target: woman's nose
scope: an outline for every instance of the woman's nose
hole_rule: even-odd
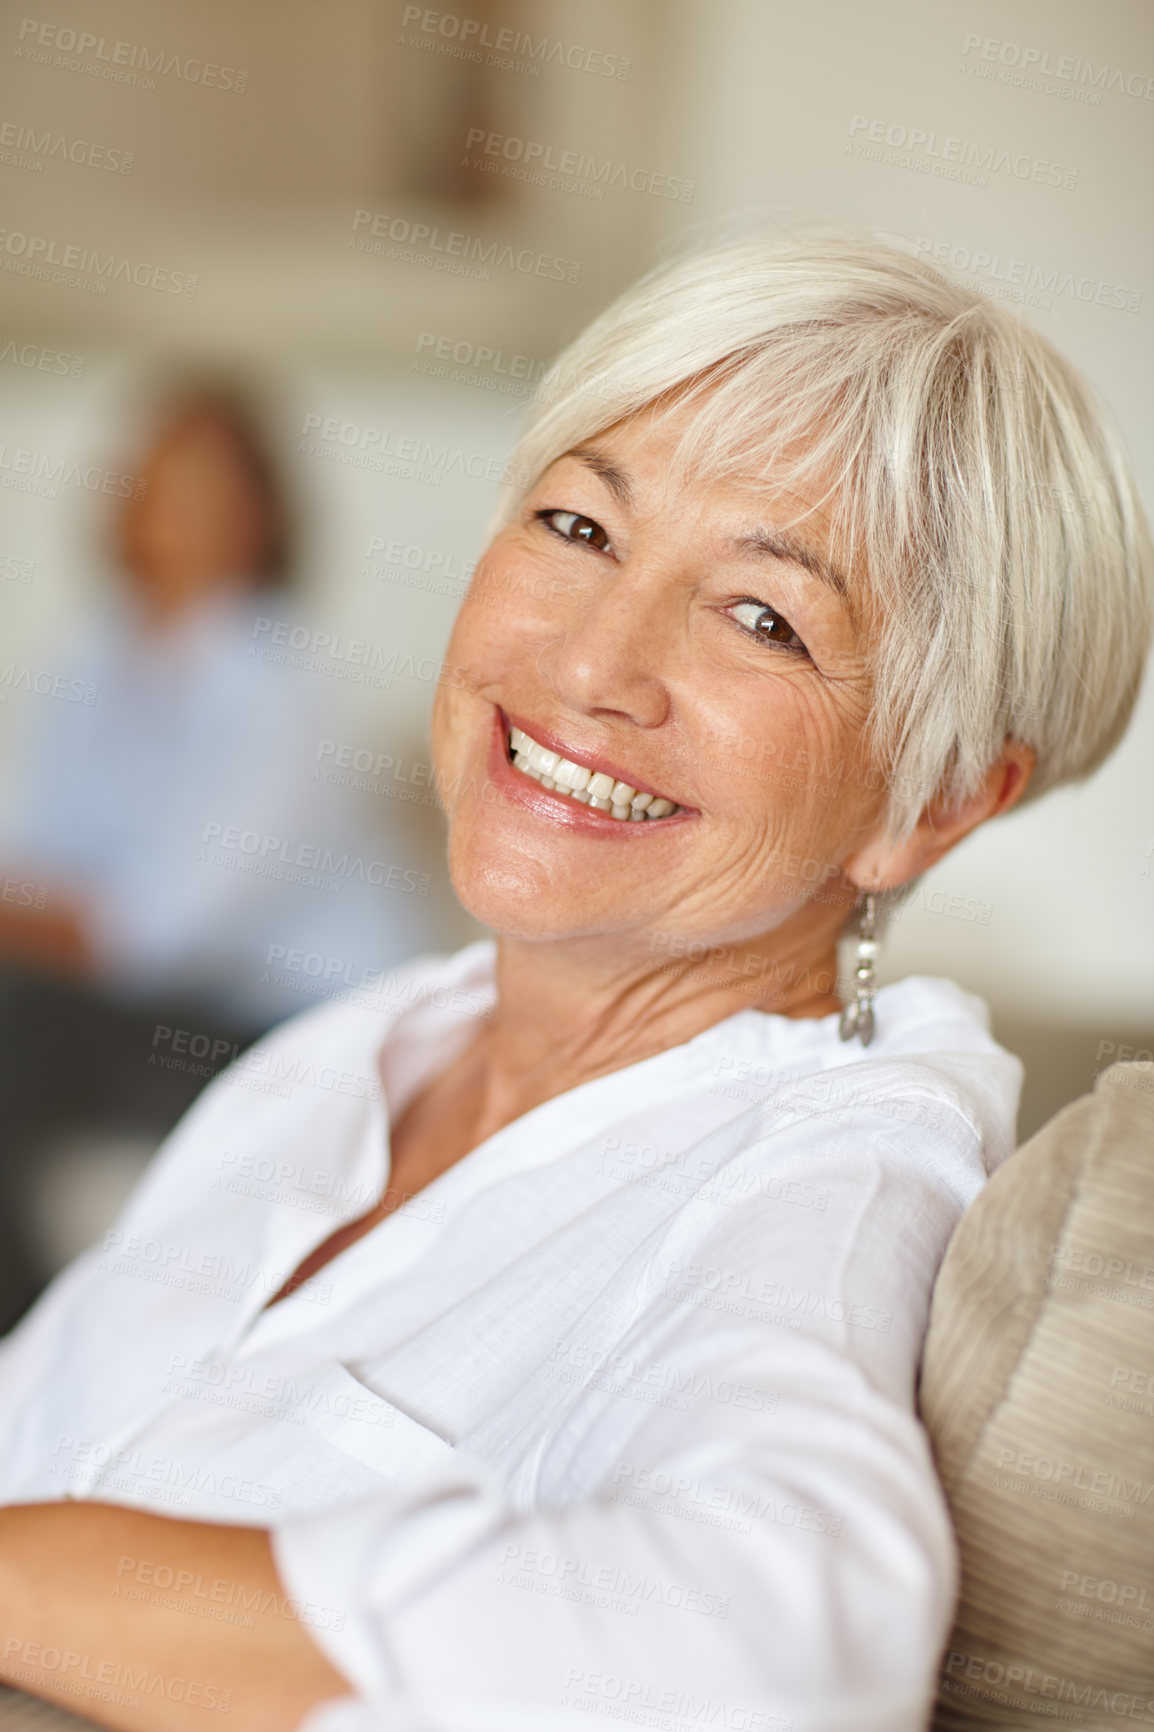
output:
[[[657,727],[667,718],[670,701],[668,681],[675,649],[673,627],[674,609],[668,597],[661,603],[662,582],[656,574],[621,568],[595,597],[583,597],[559,633],[538,652],[538,668],[564,705],[575,711],[612,713],[627,717],[640,727]]]

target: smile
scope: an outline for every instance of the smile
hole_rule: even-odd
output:
[[[607,774],[576,763],[539,744],[515,725],[509,729],[508,742],[514,767],[549,790],[569,797],[580,804],[586,804],[622,822],[659,819],[678,813],[682,808],[670,799],[637,789]]]

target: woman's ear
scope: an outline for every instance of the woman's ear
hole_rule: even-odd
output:
[[[893,890],[926,871],[980,824],[1012,808],[1022,796],[1036,764],[1035,749],[1019,741],[1007,740],[997,760],[990,767],[980,787],[962,805],[950,807],[942,800],[935,799],[923,811],[911,835],[896,844],[877,834],[843,864],[846,876],[863,891]]]

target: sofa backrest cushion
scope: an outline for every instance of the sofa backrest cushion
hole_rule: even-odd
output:
[[[1154,1064],[1115,1064],[1099,1076],[1094,1091],[1061,1111],[999,1169],[957,1226],[935,1285],[918,1398],[953,1517],[960,1549],[961,1581],[956,1621],[943,1658],[935,1732],[1037,1726],[1044,1721],[1075,1723],[1084,1729],[1154,1724]]]

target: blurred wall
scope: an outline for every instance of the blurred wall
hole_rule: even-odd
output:
[[[397,648],[397,671],[372,685],[343,684],[345,745],[420,759],[438,657],[488,516],[530,383],[552,352],[618,289],[675,243],[748,219],[845,218],[883,231],[1021,309],[1086,371],[1113,408],[1151,501],[1151,194],[1154,187],[1154,11],[1131,0],[1077,6],[1072,0],[879,0],[461,0],[457,13],[375,0],[208,0],[167,6],[49,0],[0,13],[0,298],[3,667],[48,662],[73,612],[100,587],[100,496],[76,481],[23,492],[16,452],[32,450],[45,476],[63,461],[121,465],[132,407],[154,364],[230,361],[257,380],[307,522],[303,605],[316,632]],[[986,829],[935,870],[890,932],[885,974],[948,973],[990,1000],[999,1033],[1028,1059],[1024,1129],[1089,1083],[1097,1064],[1151,1046],[1150,959],[1154,928],[1154,694],[1148,685],[1127,742],[1098,776]],[[47,700],[0,688],[0,773],[28,705]],[[441,879],[436,892],[452,942],[471,934]],[[612,162],[609,185],[588,171]]]

